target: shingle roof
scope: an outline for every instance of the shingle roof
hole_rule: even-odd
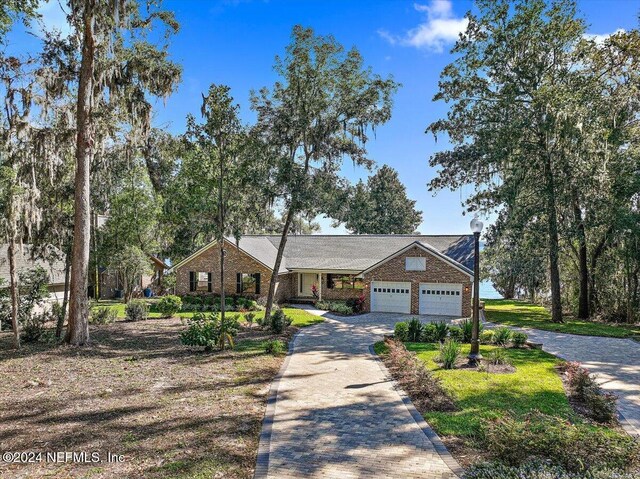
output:
[[[473,266],[473,235],[295,235],[288,237],[280,272],[297,269],[327,269],[357,271],[362,271],[390,256],[414,242],[418,242],[429,246],[471,270]],[[280,235],[249,235],[241,238],[239,245],[245,251],[268,266],[274,265],[280,239]]]
[[[52,247],[52,251],[58,258],[50,262],[39,259],[32,260],[30,256],[31,249],[30,245],[24,244],[22,249],[18,246],[16,249],[16,268],[17,272],[33,268],[37,265],[41,266],[48,272],[50,279],[50,284],[64,284],[65,266],[63,253]],[[0,278],[4,279],[4,286],[8,285],[10,277],[9,264],[7,254],[8,244],[0,244]]]

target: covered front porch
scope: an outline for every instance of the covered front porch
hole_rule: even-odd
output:
[[[343,270],[295,270],[291,272],[294,276],[292,296],[291,301],[305,303],[309,303],[315,300],[344,300],[358,297],[364,292],[365,286],[364,281],[359,271]]]

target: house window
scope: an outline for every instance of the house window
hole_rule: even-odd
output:
[[[405,267],[406,271],[426,271],[426,257],[405,257]]]
[[[212,272],[195,272],[191,271],[189,274],[189,289],[191,292],[202,291],[212,292]]]
[[[260,285],[261,277],[260,273],[249,274],[247,273],[237,273],[236,290],[236,294],[260,294]]]
[[[363,278],[356,277],[356,275],[327,274],[327,289],[364,289],[364,282]]]

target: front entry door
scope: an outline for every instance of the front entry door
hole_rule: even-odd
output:
[[[300,285],[299,292],[301,296],[309,297],[313,297],[312,287],[315,283],[317,287],[319,282],[318,274],[312,273],[300,273]]]

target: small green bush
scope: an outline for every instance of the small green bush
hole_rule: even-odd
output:
[[[453,369],[457,360],[460,355],[461,348],[460,343],[454,340],[450,339],[444,342],[440,347],[440,353],[438,359],[442,364],[444,369]]]
[[[200,312],[194,314],[188,323],[188,330],[181,332],[181,342],[186,345],[191,346],[200,346],[205,348],[205,351],[212,351],[217,343],[219,324],[218,316],[213,314],[207,315]]]
[[[407,340],[413,342],[419,342],[421,337],[422,329],[422,324],[418,318],[412,318],[408,324]]]
[[[516,331],[514,332],[513,332],[511,340],[514,346],[514,347],[521,348],[527,342],[528,338],[528,337],[525,333],[517,331]]]
[[[249,323],[249,324],[251,328],[255,319],[256,315],[254,312],[249,312],[244,315],[245,320]]]
[[[501,327],[494,330],[494,343],[500,346],[504,346],[508,345],[511,341],[512,337],[512,330],[507,327]]]
[[[270,329],[276,334],[282,334],[286,328],[290,326],[292,322],[291,318],[286,315],[282,309],[276,309],[271,316]]]
[[[493,344],[494,342],[495,333],[494,330],[485,330],[480,333],[480,337],[479,337],[481,344]]]
[[[285,343],[281,340],[273,339],[275,340],[270,340],[266,343],[265,348],[265,353],[271,354],[275,356],[280,355],[285,353],[286,347]]]
[[[46,311],[39,313],[32,312],[28,317],[24,318],[22,324],[21,339],[26,343],[38,342],[45,333],[45,328],[46,322],[52,319],[50,312]]]
[[[157,305],[157,309],[160,314],[164,317],[171,317],[178,313],[182,308],[182,301],[180,297],[173,295],[166,295],[161,298]]]
[[[484,448],[492,457],[509,466],[518,466],[524,464],[533,458],[546,459],[552,464],[558,465],[571,472],[578,472],[594,468],[627,469],[637,464],[640,452],[638,443],[631,437],[624,433],[579,423],[572,424],[561,418],[546,415],[539,412],[532,412],[522,419],[511,416],[488,420],[484,424]]]
[[[406,342],[408,338],[409,331],[409,327],[407,323],[405,322],[399,322],[395,324],[394,331],[394,335],[395,339],[400,340],[398,341]]]
[[[428,323],[423,326],[421,338],[421,341],[427,343],[433,343],[437,341],[437,328],[435,324],[431,323]]]
[[[126,319],[129,321],[135,321],[146,320],[148,317],[148,307],[147,303],[143,300],[132,300],[127,304],[125,309]]]
[[[439,322],[435,323],[433,323],[435,326],[435,333],[436,341],[440,342],[441,343],[445,341],[447,337],[449,331],[449,327],[446,322],[442,321]]]
[[[114,308],[106,306],[100,307],[95,307],[91,310],[89,319],[91,324],[95,324],[102,325],[111,323],[115,321],[117,317],[117,310]]]
[[[464,332],[462,328],[457,326],[451,326],[449,329],[449,338],[458,342],[464,342]]]
[[[202,313],[195,313],[188,323],[188,330],[181,332],[181,340],[183,344],[190,346],[200,346],[205,348],[205,351],[212,351],[216,346],[223,351],[227,346],[234,347],[233,337],[236,335],[239,328],[237,315],[225,315],[225,319],[221,320],[219,313],[206,314]]]
[[[503,348],[495,348],[489,352],[487,358],[488,362],[494,365],[500,365],[511,364],[510,360],[505,349]]]

